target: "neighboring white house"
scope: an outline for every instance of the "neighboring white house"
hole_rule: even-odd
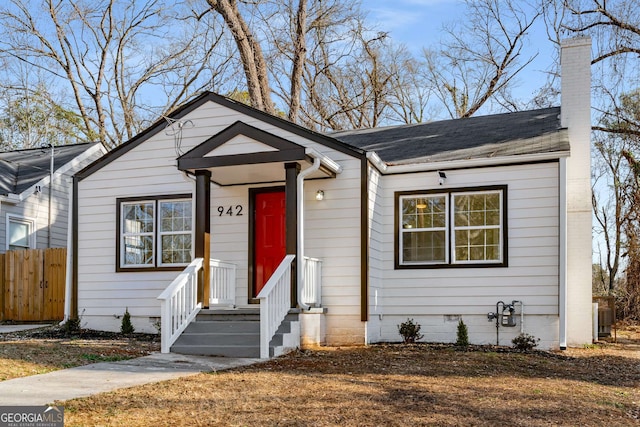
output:
[[[0,254],[10,250],[52,248],[67,247],[68,237],[70,191],[72,187],[72,176],[77,172],[107,152],[100,143],[81,144],[0,152]]]
[[[494,343],[507,344],[522,330],[541,339],[541,348],[558,348],[591,342],[590,39],[573,39],[562,45],[562,107],[428,123],[320,134],[223,97],[207,92],[172,114],[169,122],[162,120],[78,173],[75,178],[73,304],[85,327],[118,331],[125,308],[130,312],[136,330],[152,332],[161,312],[158,297],[195,258],[181,279],[185,287],[203,259],[216,259],[203,273],[205,283],[223,283],[217,272],[232,269],[230,291],[205,285],[197,299],[205,306],[228,305],[236,309],[255,307],[277,281],[270,275],[291,272],[281,283],[291,283],[290,307],[301,307],[302,343],[345,345],[401,340],[396,326],[410,317],[422,325],[425,341],[454,342],[459,318],[467,324],[471,343]],[[171,314],[162,327],[192,320],[188,315]],[[189,306],[189,292],[172,309]],[[309,273],[311,266],[322,272],[320,277]],[[498,311],[498,319],[488,319],[487,313]]]

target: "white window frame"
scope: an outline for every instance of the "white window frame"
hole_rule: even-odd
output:
[[[17,250],[21,250],[36,249],[36,221],[34,218],[26,217],[19,215],[7,213],[6,220],[6,250],[9,251],[11,246],[10,239],[10,233],[11,223],[16,223],[25,224],[29,226],[29,247],[23,247]]]
[[[476,191],[454,192],[450,193],[451,201],[450,226],[450,230],[448,234],[451,242],[451,259],[453,264],[491,264],[502,263],[504,255],[503,220],[504,213],[503,194],[503,190],[489,190],[485,191]],[[459,196],[469,196],[486,195],[488,194],[498,194],[499,198],[499,210],[498,215],[499,221],[499,225],[467,226],[456,226],[455,223],[455,198]],[[499,259],[485,260],[458,260],[456,257],[456,230],[487,230],[489,229],[495,229],[499,230],[499,251],[500,255]]]
[[[168,235],[191,235],[191,242],[190,257],[192,261],[194,257],[194,214],[193,216],[194,208],[192,200],[179,198],[174,199],[160,199],[156,200],[156,225],[157,229],[156,233],[157,237],[156,246],[156,258],[157,266],[162,267],[186,266],[190,263],[164,263],[162,255],[163,254],[162,241],[162,237]],[[177,203],[175,202],[188,203],[191,207],[191,230],[183,231],[162,231],[161,222],[160,205],[164,203]]]
[[[400,196],[398,209],[400,209],[399,216],[399,246],[401,265],[435,265],[448,264],[450,251],[448,233],[449,201],[449,197],[448,193],[433,193],[429,194],[413,194]],[[445,220],[445,227],[414,228],[404,228],[402,207],[405,200],[410,199],[419,199],[421,198],[444,198],[445,202],[445,210],[444,214]],[[425,231],[444,231],[445,239],[445,259],[442,261],[438,260],[428,261],[404,261],[404,234],[407,233],[423,232]]]
[[[155,238],[156,230],[156,205],[155,200],[150,199],[148,200],[142,200],[127,202],[122,202],[120,205],[120,221],[119,228],[120,250],[120,267],[125,269],[130,268],[152,268],[156,267],[156,257],[157,255]],[[151,204],[153,209],[153,230],[150,232],[141,232],[125,233],[125,217],[124,212],[126,206],[137,205],[141,205],[143,204]],[[153,252],[152,256],[153,262],[149,264],[126,264],[126,243],[127,237],[143,237],[145,236],[151,236]]]

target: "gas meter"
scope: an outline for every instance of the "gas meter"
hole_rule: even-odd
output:
[[[502,308],[502,312],[500,318],[501,325],[505,327],[516,327],[516,320],[514,315],[515,311],[513,304],[505,304]]]

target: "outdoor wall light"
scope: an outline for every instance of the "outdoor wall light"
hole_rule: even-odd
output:
[[[445,180],[447,177],[444,171],[438,171],[439,180],[439,184],[442,185],[444,184]]]
[[[324,198],[324,191],[322,190],[318,190],[315,197],[317,201],[322,201]]]

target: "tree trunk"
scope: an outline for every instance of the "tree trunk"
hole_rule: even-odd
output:
[[[266,64],[260,45],[255,39],[248,26],[241,15],[237,7],[235,0],[207,0],[212,9],[221,15],[232,34],[238,48],[245,73],[251,105],[255,108],[259,109],[271,114],[276,113],[270,97],[271,93],[268,78]]]

